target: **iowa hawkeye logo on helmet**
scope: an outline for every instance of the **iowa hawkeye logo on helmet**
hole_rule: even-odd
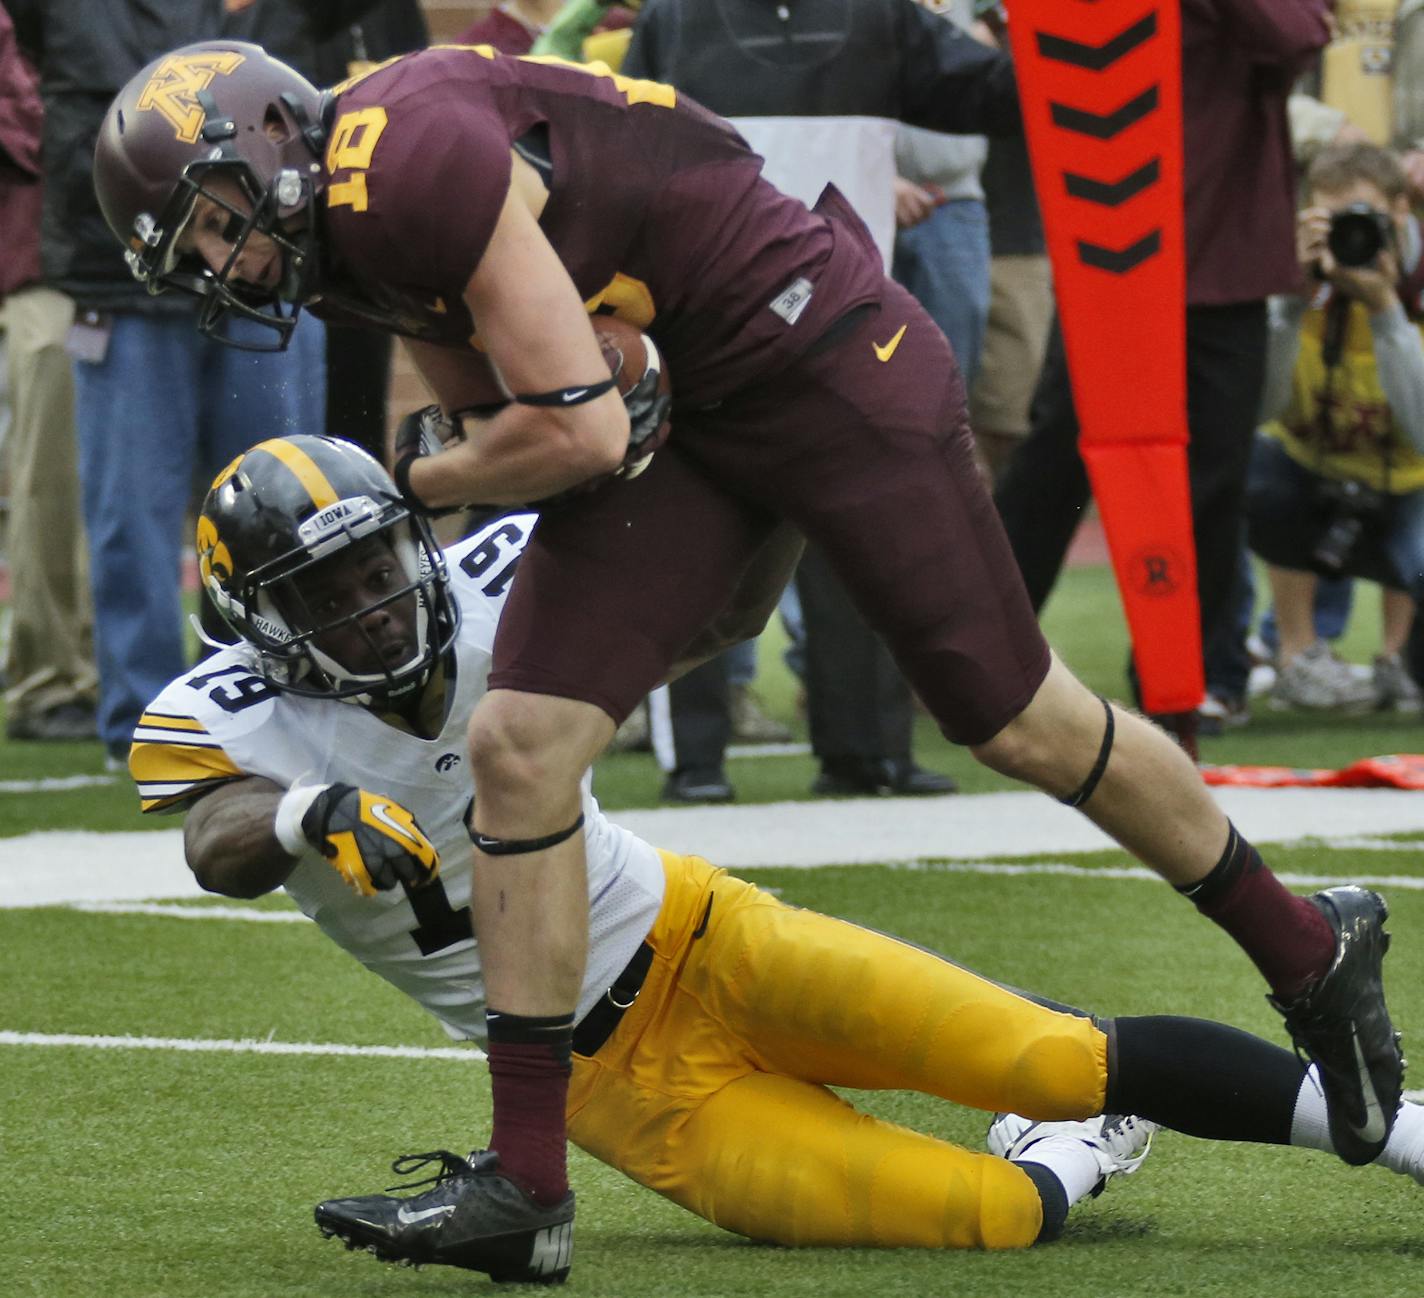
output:
[[[217,74],[229,75],[245,61],[245,56],[232,50],[171,55],[160,62],[141,92],[136,106],[139,111],[157,110],[170,122],[178,139],[187,143],[196,143],[207,115],[197,97],[200,92],[207,89]]]

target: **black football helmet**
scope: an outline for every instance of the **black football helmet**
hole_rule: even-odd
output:
[[[103,216],[125,248],[129,269],[154,294],[173,287],[202,298],[199,328],[206,334],[248,350],[281,350],[287,345],[302,303],[310,297],[316,268],[317,197],[324,184],[322,169],[321,93],[300,74],[252,43],[212,40],[182,47],[149,64],[125,86],[107,110],[95,149],[94,182]],[[229,211],[231,218],[224,236],[233,246],[225,266],[214,272],[195,256],[179,256],[175,248],[200,193]],[[283,257],[283,276],[275,290],[246,284],[233,274],[238,256],[254,231],[274,239]],[[255,320],[273,332],[264,342],[234,337],[225,332],[230,315]],[[246,199],[246,211],[203,187],[218,174],[234,178]]]
[[[256,652],[258,673],[276,688],[295,694],[366,702],[376,695],[390,701],[422,685],[458,631],[458,608],[450,594],[445,560],[425,520],[406,507],[385,469],[353,443],[323,436],[295,435],[259,442],[219,473],[204,501],[197,525],[196,546],[202,582],[223,620]],[[373,537],[385,539],[404,576],[379,598],[352,612],[325,620],[303,598],[302,579],[316,566]],[[368,661],[381,661],[381,654],[362,624],[372,612],[407,599],[415,600],[415,641],[409,659],[364,672],[350,668],[317,643],[330,633],[356,631],[369,651]]]

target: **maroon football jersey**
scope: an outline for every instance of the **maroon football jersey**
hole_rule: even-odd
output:
[[[549,197],[539,222],[591,312],[613,313],[649,331],[667,357],[678,401],[705,403],[785,366],[853,306],[879,298],[883,266],[867,231],[843,201],[826,204],[835,221],[782,194],[760,176],[761,161],[726,123],[657,83],[636,81],[560,61],[500,56],[486,47],[439,47],[400,58],[336,90],[326,160],[328,183],[325,200],[329,297],[312,305],[317,314],[346,319],[364,306],[395,331],[451,347],[479,346],[461,296],[487,245],[510,184],[512,146],[538,127],[547,131]]]

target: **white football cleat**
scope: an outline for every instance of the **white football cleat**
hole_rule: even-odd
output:
[[[1037,1121],[1012,1113],[996,1114],[988,1132],[987,1146],[990,1153],[1011,1161],[1035,1161],[1031,1149],[1044,1140],[1075,1140],[1090,1148],[1098,1163],[1102,1175],[1090,1193],[1094,1196],[1100,1195],[1108,1180],[1117,1175],[1130,1175],[1139,1169],[1147,1157],[1157,1124],[1132,1115],[1105,1114],[1085,1120]]]

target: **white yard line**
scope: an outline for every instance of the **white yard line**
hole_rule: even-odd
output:
[[[113,785],[118,779],[118,775],[73,775],[61,777],[48,777],[30,780],[0,780],[0,793],[32,793],[57,792],[89,787]]]
[[[993,858],[1047,856],[1107,849],[1113,844],[1084,817],[1035,792],[1015,792],[922,799],[865,799],[707,808],[673,808],[619,812],[614,819],[650,842],[672,851],[696,854],[733,869],[948,860],[973,863]],[[0,840],[0,908],[96,901],[129,902],[203,896],[182,859],[181,830],[117,833],[46,831]],[[1246,837],[1257,843],[1317,841],[1373,851],[1383,850],[1378,835],[1424,831],[1424,794],[1400,790],[1220,789],[1213,793]],[[1396,850],[1424,852],[1406,845]]]
[[[299,1056],[347,1056],[410,1059],[433,1059],[478,1062],[485,1058],[484,1052],[472,1047],[424,1048],[409,1046],[364,1046],[337,1044],[247,1040],[230,1040],[36,1033],[0,1030],[0,1046],[35,1046],[107,1049],[132,1049],[205,1053],[209,1052]]]
[[[92,913],[153,916],[169,918],[270,923],[307,923],[307,916],[295,909],[276,910],[222,905],[190,905],[179,903],[141,902],[79,901],[73,904],[74,908]]]

